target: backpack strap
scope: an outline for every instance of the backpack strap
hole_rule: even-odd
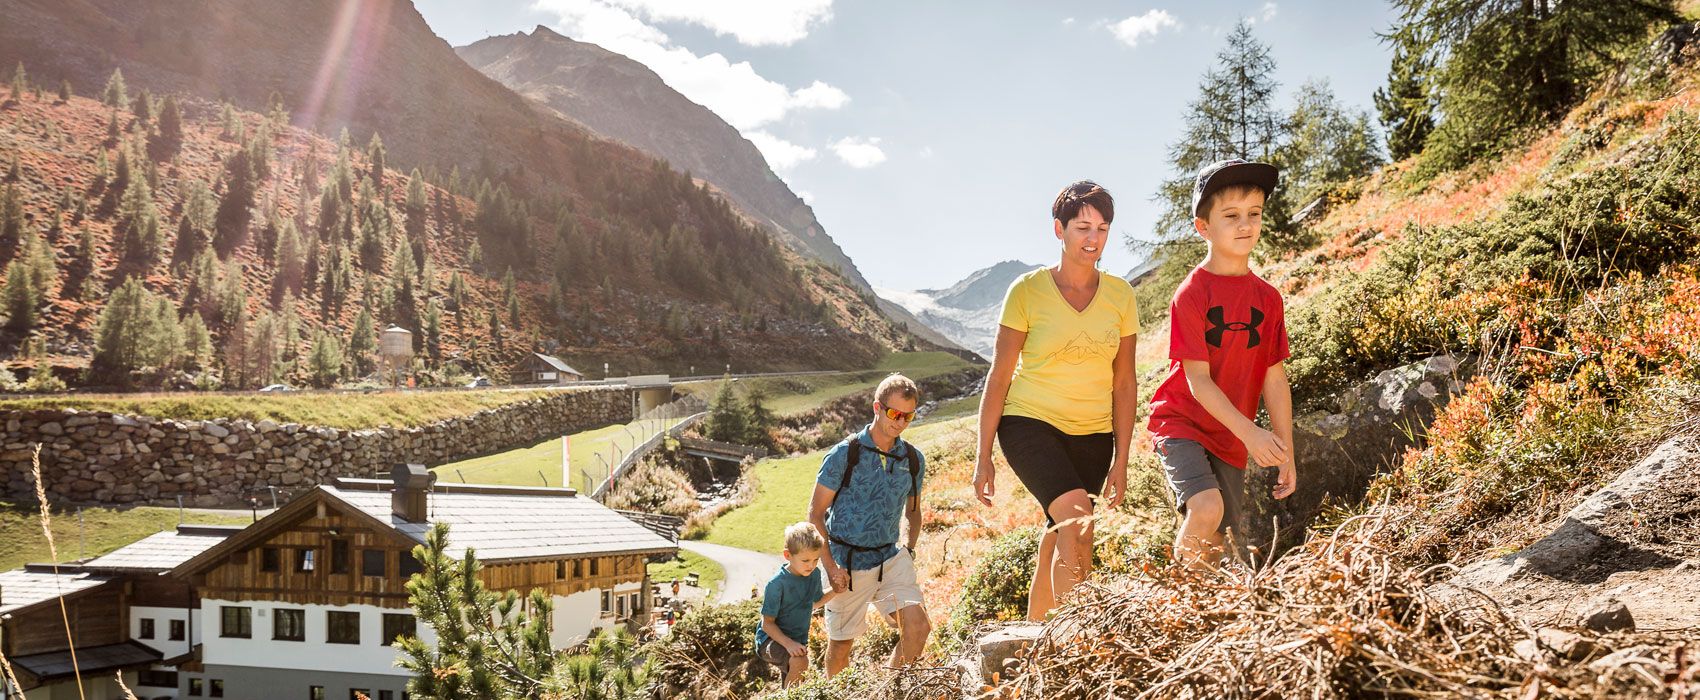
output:
[[[846,466],[838,490],[835,494],[835,501],[837,493],[841,493],[851,482],[852,474],[859,461],[861,450],[860,440],[853,434],[846,439],[848,444],[846,456]]]

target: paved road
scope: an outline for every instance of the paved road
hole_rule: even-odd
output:
[[[683,549],[708,558],[720,564],[726,570],[726,578],[720,594],[720,602],[734,602],[749,599],[752,586],[759,587],[764,585],[783,562],[783,558],[776,554],[765,553],[696,541],[680,540],[678,544]]]

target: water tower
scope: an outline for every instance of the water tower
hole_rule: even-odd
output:
[[[412,343],[412,331],[393,325],[381,333],[379,349],[380,358],[385,367],[392,373],[394,387],[399,388],[401,370],[409,364],[414,353]]]

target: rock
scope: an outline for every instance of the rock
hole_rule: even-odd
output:
[[[1611,513],[1626,508],[1643,495],[1664,488],[1663,483],[1684,468],[1695,447],[1695,443],[1677,438],[1662,444],[1639,463],[1620,474],[1608,484],[1591,495],[1566,515],[1561,525],[1550,534],[1516,553],[1468,566],[1452,580],[1453,585],[1490,591],[1532,571],[1549,572],[1573,571],[1587,564],[1605,542],[1597,530]]]
[[[208,422],[203,424],[202,431],[218,439],[222,439],[230,435],[230,431],[217,423]]]
[[[64,434],[64,428],[60,423],[54,422],[49,422],[41,425],[36,429],[44,435],[59,436]]]
[[[112,416],[112,421],[114,425],[122,427],[139,427],[143,424],[134,418],[126,415],[116,414]]]
[[[1626,605],[1614,598],[1609,598],[1586,610],[1580,617],[1579,623],[1582,627],[1601,633],[1635,630],[1635,623],[1632,614]]]
[[[1033,623],[1016,623],[983,635],[978,642],[980,658],[979,672],[984,685],[995,685],[1002,679],[1007,679],[1017,671],[1023,654],[1042,634],[1043,626]]]
[[[1554,628],[1543,628],[1537,631],[1535,638],[1523,640],[1514,645],[1514,651],[1523,659],[1534,662],[1546,661],[1546,651],[1567,661],[1579,662],[1597,654],[1601,650],[1597,644],[1577,634]]]

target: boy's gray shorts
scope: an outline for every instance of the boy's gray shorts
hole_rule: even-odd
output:
[[[1155,443],[1156,450],[1163,464],[1168,483],[1176,497],[1177,508],[1184,516],[1188,499],[1207,490],[1215,489],[1220,490],[1224,507],[1223,517],[1217,531],[1225,532],[1232,527],[1243,533],[1244,529],[1240,521],[1244,512],[1245,488],[1245,470],[1231,465],[1208,451],[1197,441],[1175,438],[1156,438]]]

